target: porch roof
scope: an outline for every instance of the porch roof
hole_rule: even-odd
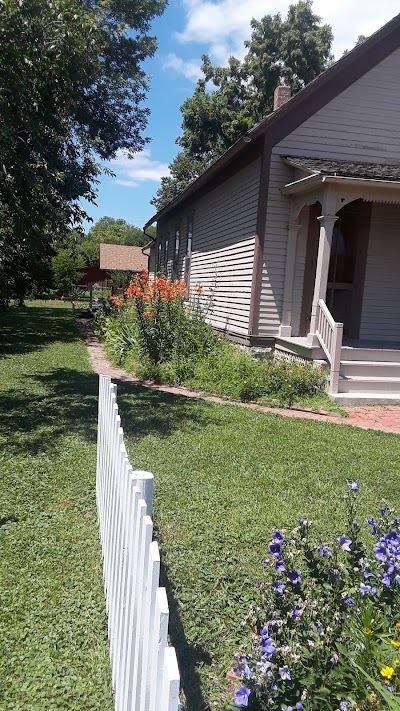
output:
[[[400,181],[400,164],[377,164],[354,162],[349,161],[287,156],[286,161],[291,165],[307,172],[311,175],[338,176],[338,177],[357,178],[384,181]]]

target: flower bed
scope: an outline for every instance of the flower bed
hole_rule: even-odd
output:
[[[243,401],[249,401],[267,397],[272,399],[271,404],[289,406],[303,397],[311,397],[324,392],[325,375],[322,369],[283,360],[276,360],[269,354],[262,360],[257,359],[215,334],[205,318],[210,308],[201,285],[196,285],[193,296],[187,301],[187,290],[183,282],[158,276],[150,280],[148,272],[142,272],[131,283],[122,296],[110,297],[102,313],[97,316],[98,329],[105,341],[109,355],[142,378],[165,384],[181,385]]]
[[[236,669],[240,682],[235,694],[235,706],[260,711],[326,710],[331,711],[371,711],[383,708],[399,709],[400,669],[400,519],[384,504],[377,516],[368,519],[365,527],[357,522],[356,499],[360,488],[352,481],[346,499],[348,516],[344,530],[329,542],[318,542],[313,532],[311,521],[301,519],[291,532],[274,531],[264,564],[266,580],[260,585],[258,598],[242,624],[243,630],[251,631],[251,643],[244,646],[237,655]]]

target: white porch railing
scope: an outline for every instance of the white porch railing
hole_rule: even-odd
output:
[[[179,711],[179,675],[175,651],[167,645],[169,611],[165,588],[159,588],[160,557],[157,543],[152,541],[153,524],[151,516],[153,489],[153,475],[146,472],[132,470],[126,452],[116,396],[116,387],[107,376],[100,376],[99,395],[96,495],[103,560],[103,570],[113,687],[115,698],[115,711]]]
[[[343,338],[343,324],[335,322],[331,314],[324,301],[321,298],[318,305],[317,328],[316,334],[330,364],[330,375],[328,391],[333,394],[338,393],[338,389],[340,366],[342,342]]]

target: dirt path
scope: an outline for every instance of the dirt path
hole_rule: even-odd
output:
[[[307,409],[297,409],[273,408],[253,403],[243,403],[235,402],[235,405],[246,408],[285,416],[333,423],[396,434],[400,434],[400,406],[363,406],[342,408],[347,411],[349,417],[345,418],[335,413],[317,413]],[[87,346],[91,363],[95,372],[100,374],[108,375],[116,380],[139,384],[154,390],[194,398],[199,398],[211,402],[222,404],[231,404],[231,401],[218,397],[189,390],[185,388],[160,385],[142,381],[122,369],[112,366],[107,359],[102,345],[92,331],[90,322],[83,319],[76,319],[83,338]]]

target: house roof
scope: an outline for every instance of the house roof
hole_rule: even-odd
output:
[[[400,46],[400,13],[372,35],[364,42],[353,49],[291,98],[277,110],[270,114],[250,130],[246,136],[241,138],[200,176],[171,202],[157,213],[146,223],[145,228],[164,217],[187,200],[206,185],[245,152],[249,150],[252,143],[261,137],[265,137],[265,150],[269,151],[287,135],[296,129],[301,124],[351,85],[394,51]]]
[[[147,267],[148,263],[148,257],[143,254],[141,247],[101,243],[100,246],[100,269],[109,270],[139,271]]]
[[[354,162],[339,160],[327,160],[315,158],[299,157],[287,156],[286,161],[292,166],[297,167],[307,172],[312,175],[316,174],[330,176],[349,177],[375,180],[386,181],[400,181],[400,164],[394,165],[377,164]]]

